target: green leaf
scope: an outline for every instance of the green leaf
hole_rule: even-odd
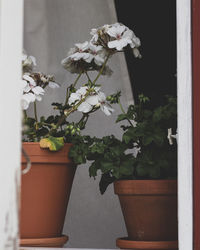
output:
[[[154,139],[153,135],[149,135],[148,137],[147,135],[142,138],[142,143],[146,146],[152,143],[153,139]]]
[[[116,122],[116,123],[127,119],[127,114],[120,114],[117,119]]]
[[[106,174],[102,174],[101,179],[99,185],[100,191],[102,195],[106,190],[108,186],[116,180],[115,177],[111,176],[110,173],[104,173]]]
[[[146,176],[148,174],[148,170],[147,166],[140,164],[139,164],[136,169],[138,176]]]
[[[121,162],[120,169],[120,174],[124,175],[129,176],[133,174],[134,166],[133,168],[134,159],[127,156],[127,160],[126,158],[125,160]]]
[[[44,138],[40,140],[40,147],[43,148],[47,148],[51,151],[57,151],[61,149],[64,145],[64,138],[62,137],[57,137],[49,136],[48,138]]]

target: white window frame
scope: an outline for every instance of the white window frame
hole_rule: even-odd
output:
[[[0,171],[0,249],[15,249],[18,244],[14,241],[18,238],[18,216],[17,212],[18,204],[16,201],[17,192],[20,184],[16,182],[16,177],[20,175],[20,156],[21,152],[20,135],[21,118],[20,111],[20,95],[19,88],[21,73],[21,58],[23,30],[23,0],[0,0],[0,67],[1,73],[0,96],[0,117],[3,118],[0,124],[1,138],[0,148],[2,169]],[[191,33],[191,0],[177,0],[177,66],[178,88],[178,202],[179,224],[179,250],[193,250],[193,191],[192,186],[193,182],[192,177],[192,94]],[[9,222],[7,227],[9,235],[5,233],[6,222]],[[14,209],[9,210],[11,203]],[[8,217],[8,214],[13,216]],[[10,240],[8,245],[8,238]]]
[[[21,95],[20,91],[21,71],[22,43],[23,27],[23,0],[0,0],[0,70],[1,74],[0,81],[0,140],[1,140],[0,147],[1,162],[0,173],[0,249],[5,250],[14,250],[18,249],[19,223],[18,224],[19,206],[19,197],[20,179],[21,173],[20,169],[21,133],[21,112],[20,103]]]
[[[178,213],[179,235],[179,250],[193,250],[193,162],[192,124],[192,68],[191,29],[191,0],[177,0],[177,75],[178,79],[177,83],[178,89],[177,93],[178,97]]]

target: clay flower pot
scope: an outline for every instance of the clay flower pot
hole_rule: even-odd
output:
[[[114,183],[114,189],[116,194],[118,194],[128,233],[128,238],[117,239],[117,246],[126,249],[169,249],[171,250],[178,249],[178,241],[177,206],[177,180],[121,180]]]
[[[39,143],[34,143],[23,143],[23,147],[30,158],[32,164],[30,171],[26,174],[22,175],[21,198],[20,236],[21,240],[21,246],[51,246],[60,247],[64,245],[68,239],[68,237],[62,235],[63,228],[66,212],[71,190],[73,180],[76,168],[68,157],[68,154],[71,144],[66,144],[59,152],[51,152],[48,150],[40,148]],[[26,164],[26,159],[22,155],[22,168],[25,168]]]

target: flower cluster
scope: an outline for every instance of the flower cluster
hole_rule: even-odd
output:
[[[36,65],[36,61],[35,57],[31,56],[26,56],[28,55],[23,54],[22,60],[23,74],[21,84],[22,82],[22,89],[23,93],[22,98],[22,108],[25,110],[29,109],[28,108],[30,103],[32,103],[36,101],[41,101],[43,96],[45,92],[44,87],[48,86],[52,88],[58,88],[59,84],[55,82],[54,77],[49,75],[46,75],[42,73],[38,72],[31,72]]]
[[[92,29],[90,33],[92,36],[90,40],[83,43],[76,43],[74,48],[69,49],[68,56],[61,61],[62,66],[72,73],[76,73],[80,75],[85,73],[88,76],[88,71],[99,71],[99,74],[96,79],[92,81],[88,78],[89,81],[88,85],[81,88],[72,92],[68,99],[68,105],[77,105],[77,110],[81,112],[86,113],[91,112],[99,108],[107,115],[109,115],[114,111],[110,105],[106,101],[106,97],[104,93],[99,91],[100,89],[95,85],[99,75],[111,75],[112,71],[106,64],[109,58],[114,54],[120,51],[122,51],[128,47],[132,49],[135,56],[140,58],[140,53],[138,49],[140,45],[140,40],[135,36],[134,32],[124,25],[120,23],[116,23],[111,25],[105,25],[96,29]],[[68,110],[65,112],[68,113]]]
[[[116,23],[111,25],[105,25],[96,29],[92,29],[90,33],[92,37],[90,41],[86,41],[83,43],[76,43],[74,47],[70,49],[67,57],[63,59],[61,63],[63,67],[72,73],[78,73],[86,71],[94,70],[98,71],[102,68],[100,66],[104,63],[107,57],[112,55],[117,52],[122,51],[129,46],[129,47],[133,49],[133,52],[136,57],[141,57],[138,47],[140,46],[140,40],[135,36],[134,32],[124,25],[120,23]],[[111,71],[107,65],[104,69],[103,74],[110,75]]]
[[[101,110],[106,116],[110,116],[114,110],[110,104],[118,104],[122,107],[119,100],[120,92],[106,97],[102,90],[101,85],[97,83],[100,75],[111,75],[112,71],[107,64],[109,59],[115,54],[126,49],[133,50],[135,56],[140,57],[139,49],[140,41],[130,29],[121,23],[117,23],[110,25],[105,25],[96,29],[92,29],[90,33],[91,39],[82,43],[75,43],[74,47],[69,50],[67,57],[61,61],[62,66],[71,73],[77,74],[74,83],[67,85],[65,99],[63,103],[54,102],[52,105],[56,111],[56,115],[51,115],[48,117],[43,116],[38,119],[36,101],[41,101],[47,86],[58,89],[59,85],[55,80],[53,76],[34,71],[36,64],[36,60],[33,56],[29,56],[24,53],[22,60],[23,71],[22,82],[22,106],[24,110],[24,124],[28,126],[28,130],[23,132],[25,138],[29,141],[40,141],[41,148],[50,145],[49,150],[57,150],[62,147],[64,142],[72,142],[76,136],[81,136],[81,132],[85,127],[89,117],[92,113]],[[34,118],[28,117],[26,111],[31,103],[34,103]],[[68,117],[77,110],[81,115],[76,117],[76,120],[71,121]],[[87,81],[82,82],[82,76],[86,77]],[[98,71],[94,74],[90,75],[90,71]],[[79,87],[76,86],[80,83]]]
[[[114,111],[109,104],[109,103],[106,102],[106,97],[104,93],[100,91],[100,89],[99,87],[95,87],[91,89],[90,89],[86,86],[79,88],[75,93],[73,93],[71,94],[69,100],[69,104],[75,104],[81,101],[82,100],[81,104],[78,106],[77,110],[81,112],[86,113],[93,111],[100,107],[103,112],[108,116]]]

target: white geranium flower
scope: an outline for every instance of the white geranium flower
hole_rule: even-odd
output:
[[[98,102],[100,102],[96,105],[100,105],[101,110],[108,116],[112,114],[114,112],[114,108],[113,110],[110,105],[106,102],[106,97],[104,93],[103,92],[99,92],[98,95]]]
[[[85,113],[86,113],[90,112],[93,108],[94,107],[99,103],[98,96],[98,94],[95,94],[91,96],[88,96],[84,102],[79,105],[78,110],[79,111]]]
[[[109,41],[108,43],[108,47],[112,49],[114,49],[114,48],[119,51],[121,50],[128,45],[130,45],[131,48],[139,47],[140,46],[140,42],[139,38],[136,37],[132,30],[131,30],[127,27],[118,23],[117,23],[108,28],[107,33],[113,40]]]
[[[77,110],[81,112],[86,113],[90,112],[93,108],[98,107],[100,107],[103,112],[108,116],[114,111],[111,107],[106,101],[106,97],[104,93],[99,91],[100,88],[95,88],[94,93],[86,97],[85,101],[80,104],[77,109]],[[77,97],[75,96],[74,96],[75,98]]]
[[[82,103],[78,106],[77,110],[84,113],[87,113],[91,111],[93,107],[93,105],[92,105],[86,101]]]
[[[23,80],[26,81],[26,86],[24,81],[24,87],[23,91],[27,93],[33,89],[36,85],[36,83],[34,79],[28,75],[24,74],[23,76]]]
[[[26,109],[30,106],[28,105],[32,102],[39,101],[43,100],[41,96],[43,96],[45,92],[43,88],[37,85],[35,81],[32,77],[27,74],[24,74],[23,77],[22,83],[23,87],[23,91],[24,93],[22,97],[22,103],[23,109]]]
[[[75,92],[76,93],[71,93],[70,97],[69,98],[69,102],[68,100],[69,105],[70,105],[78,101],[79,101],[84,98],[87,92],[88,88],[89,87],[83,86],[85,87],[82,87]]]
[[[24,71],[28,71],[28,72],[33,70],[33,68],[37,65],[36,62],[36,58],[32,56],[28,56],[25,52],[23,52],[22,57],[22,66]]]
[[[90,43],[89,50],[90,48],[90,52],[92,55],[92,59],[94,59],[94,61],[97,65],[101,66],[104,63],[105,59],[106,53],[102,46],[98,45],[100,46],[93,45],[95,44]]]

